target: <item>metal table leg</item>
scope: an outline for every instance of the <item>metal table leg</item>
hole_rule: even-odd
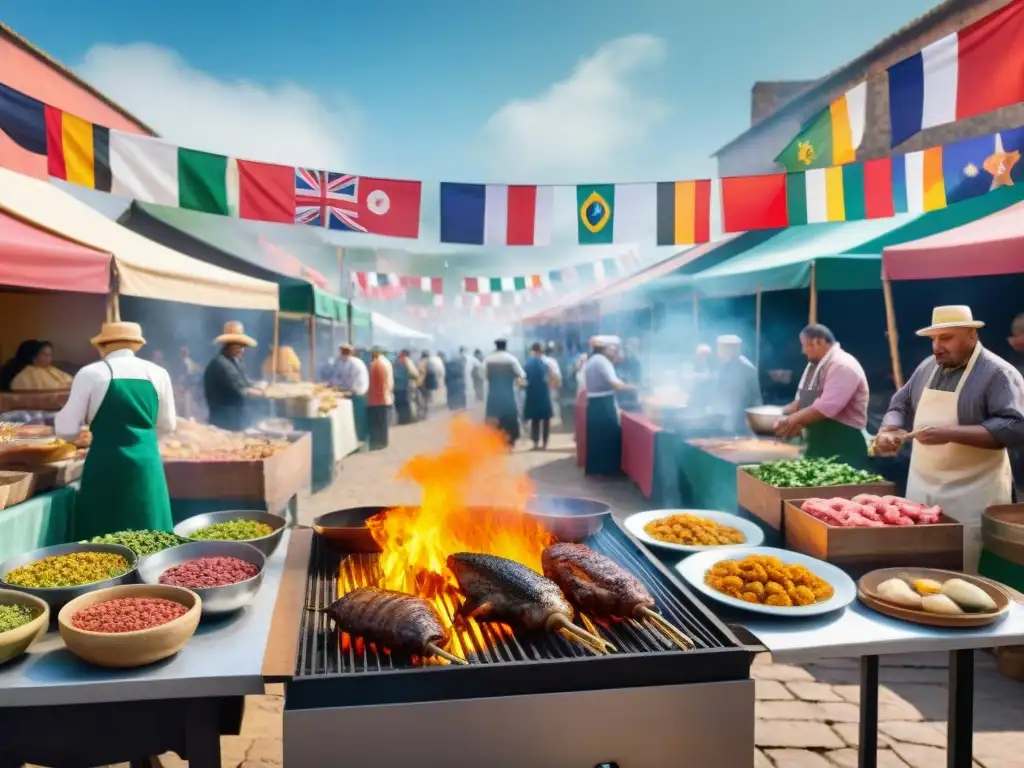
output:
[[[185,735],[187,760],[190,768],[220,768],[221,762],[219,712],[216,700],[202,699],[188,701],[185,719]]]
[[[950,652],[949,663],[948,720],[947,729],[947,768],[972,768],[973,755],[974,660],[974,650],[957,650]]]
[[[860,681],[859,745],[858,768],[877,768],[878,730],[879,656],[865,656],[860,659],[861,670]]]

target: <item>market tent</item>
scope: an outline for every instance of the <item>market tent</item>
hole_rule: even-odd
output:
[[[891,280],[919,280],[1024,273],[1024,201],[1003,210],[953,229],[899,245],[885,248],[883,259],[884,274]]]
[[[111,256],[57,236],[5,213],[0,213],[0,285],[58,291],[105,294],[110,291]]]
[[[371,312],[371,319],[372,327],[375,333],[379,331],[387,335],[397,339],[420,340],[431,340],[433,336],[407,327],[387,317],[376,312]]]
[[[372,323],[372,312],[368,310],[364,310],[353,303],[351,303],[351,309],[352,325],[359,328],[370,328]]]
[[[297,280],[283,278],[279,280],[280,286],[280,311],[284,313],[310,315],[320,318],[347,322],[347,300],[329,293],[309,283]]]
[[[117,291],[123,295],[209,306],[246,309],[276,309],[278,304],[278,286],[274,283],[248,277],[192,258],[139,235],[111,220],[48,182],[34,179],[0,168],[0,210],[72,241],[113,255],[118,280]]]

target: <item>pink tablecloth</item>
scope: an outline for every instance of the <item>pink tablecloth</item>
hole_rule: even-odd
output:
[[[621,411],[622,443],[622,469],[626,475],[636,483],[645,498],[651,498],[653,492],[654,476],[656,435],[663,429],[645,418],[642,414]]]
[[[587,400],[584,392],[580,392],[577,397],[574,407],[574,430],[576,446],[576,458],[578,467],[585,467],[586,463],[586,409]]]

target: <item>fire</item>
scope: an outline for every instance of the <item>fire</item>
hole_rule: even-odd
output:
[[[438,453],[417,455],[408,461],[399,472],[399,478],[413,481],[422,488],[421,506],[394,508],[368,521],[372,536],[382,548],[381,567],[384,574],[379,586],[431,598],[438,596],[456,583],[446,564],[447,555],[458,552],[479,552],[509,558],[540,571],[542,550],[553,540],[544,528],[522,511],[534,489],[528,477],[510,473],[504,435],[492,427],[460,417],[451,422],[450,443]]]

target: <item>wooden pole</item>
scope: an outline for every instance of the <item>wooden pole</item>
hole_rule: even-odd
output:
[[[316,315],[310,314],[309,319],[310,359],[310,381],[315,380],[316,368]]]
[[[758,284],[755,299],[755,367],[760,368],[761,335],[762,319],[762,289]]]
[[[904,382],[898,347],[898,336],[891,283],[888,278],[884,277],[882,284],[885,304],[887,335],[894,381],[897,388],[901,388]]]
[[[810,297],[809,320],[809,324],[814,324],[818,322],[818,294],[816,280],[816,262],[812,261],[810,267]]]
[[[272,345],[271,356],[271,384],[276,383],[277,375],[277,367],[279,340],[279,323],[280,319],[279,310],[276,310],[274,314],[274,321]]]

